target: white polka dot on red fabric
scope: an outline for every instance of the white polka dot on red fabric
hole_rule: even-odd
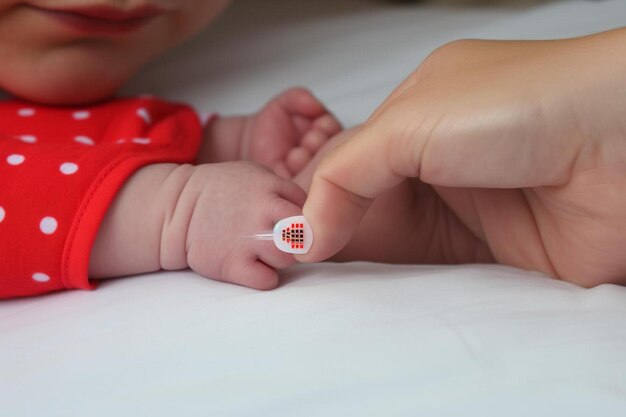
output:
[[[6,212],[5,212],[4,208],[0,206],[0,223],[4,220]]]
[[[50,276],[44,273],[40,272],[37,272],[32,275],[32,279],[38,282],[46,282],[50,281]]]
[[[30,117],[34,115],[35,115],[35,109],[31,108],[20,108],[18,111],[18,115],[22,117]]]
[[[39,226],[42,233],[49,235],[53,234],[57,229],[58,225],[57,221],[54,217],[47,216],[42,219]]]
[[[66,175],[71,175],[77,172],[79,168],[77,164],[70,162],[66,162],[62,164],[61,164],[59,168],[60,172]]]
[[[25,159],[24,155],[18,154],[10,154],[6,159],[7,163],[14,166],[22,164],[25,160]]]
[[[147,138],[136,138],[132,139],[132,142],[137,144],[146,145],[151,143],[151,139]]]
[[[20,135],[19,138],[22,142],[29,143],[36,143],[37,141],[37,137],[33,135]]]
[[[150,114],[146,108],[139,108],[138,110],[137,108],[136,114],[142,119],[143,119],[146,124],[151,124],[152,119]]]
[[[84,120],[88,119],[91,115],[89,111],[77,111],[73,113],[72,116],[75,120]]]
[[[86,145],[93,145],[96,143],[90,137],[84,136],[76,136],[74,139],[75,142],[80,143]]]
[[[124,139],[119,139],[115,142],[118,144],[122,144],[126,142],[126,140]]]

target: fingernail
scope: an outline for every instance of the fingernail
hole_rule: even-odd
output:
[[[279,221],[275,226],[273,230],[273,239],[274,243],[278,249],[284,252],[294,254],[306,254],[310,249],[313,242],[313,234],[310,226],[304,216],[293,216]]]

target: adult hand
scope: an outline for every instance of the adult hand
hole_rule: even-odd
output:
[[[438,195],[474,235],[487,245],[497,262],[535,270],[588,286],[604,282],[626,282],[626,256],[622,253],[626,242],[626,110],[626,28],[580,38],[551,41],[459,41],[443,46],[430,55],[410,77],[402,83],[355,134],[327,155],[316,170],[304,212],[314,231],[315,240],[310,252],[298,260],[309,262],[327,259],[347,244],[374,199],[409,178],[417,178],[433,187]]]

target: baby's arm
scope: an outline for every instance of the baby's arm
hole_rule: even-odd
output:
[[[0,196],[0,287],[0,298],[36,295],[64,289],[92,288],[87,275],[100,278],[190,266],[203,275],[236,281],[245,275],[258,280],[246,284],[258,287],[271,287],[276,281],[275,268],[288,265],[294,259],[276,254],[272,244],[244,243],[238,236],[269,229],[282,217],[298,214],[305,195],[299,188],[252,164],[205,164],[196,167],[161,164],[191,162],[198,154],[202,131],[196,115],[187,106],[140,98],[115,100],[85,108],[52,108],[11,100],[0,103],[0,178],[2,185]],[[274,118],[257,115],[251,118],[225,118],[212,125],[216,138],[242,137],[241,129],[252,118],[257,136],[276,138],[272,133],[285,127]],[[273,105],[266,114],[285,115]],[[265,145],[272,151],[276,149],[259,140],[253,146]],[[175,222],[182,214],[188,216],[181,224]],[[298,124],[302,121],[295,116],[291,122]],[[203,207],[195,212],[188,207]]]
[[[244,162],[198,165],[156,164],[142,168],[127,181],[109,209],[99,231],[91,254],[89,272],[91,278],[100,279],[161,270],[177,270],[189,267],[200,274],[212,278],[260,289],[274,288],[279,282],[275,269],[285,268],[294,262],[293,256],[281,252],[270,243],[250,240],[243,236],[270,229],[280,219],[301,213],[305,193],[290,181],[280,178],[255,164]]]
[[[169,202],[174,202],[180,193],[192,167],[188,165],[166,164],[153,164],[138,170],[125,184],[109,208],[100,228],[91,253],[89,268],[89,276],[93,279],[100,279],[156,271],[163,268],[161,257],[161,242],[165,208]]]

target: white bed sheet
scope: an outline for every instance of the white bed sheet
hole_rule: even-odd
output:
[[[94,292],[70,292],[0,303],[0,416],[417,416],[528,416],[626,416],[626,288],[608,285],[586,290],[536,274],[499,266],[397,266],[356,263],[297,266],[283,273],[283,286],[272,292],[260,292],[203,279],[190,272],[152,274],[107,282]],[[348,124],[361,121],[391,89],[436,45],[463,36],[535,38],[569,36],[625,25],[626,2],[615,0],[595,3],[570,2],[525,12],[498,10],[460,11],[353,4],[321,19],[321,12],[301,14],[295,23],[267,11],[271,24],[264,26],[253,16],[232,15],[182,51],[169,55],[132,82],[127,92],[147,91],[193,103],[202,111],[217,110],[227,113],[253,110],[279,89],[295,84],[309,85]],[[232,25],[236,16],[242,28]]]

